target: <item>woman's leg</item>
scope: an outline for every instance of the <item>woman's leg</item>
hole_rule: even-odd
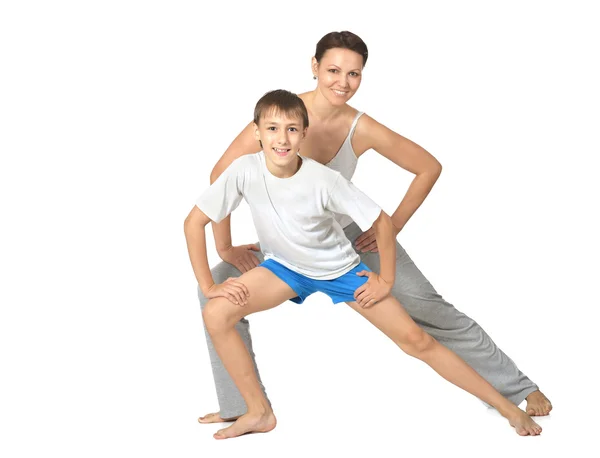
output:
[[[198,419],[200,423],[213,423],[234,419],[246,413],[247,407],[239,391],[223,365],[215,349],[209,334],[204,326],[208,350],[212,368],[220,411],[215,413],[208,414]],[[261,389],[266,397],[266,392],[257,367],[251,339],[249,322],[243,317],[235,326],[247,349],[253,362]],[[230,263],[222,262],[215,267],[211,271],[215,283],[222,283],[230,277],[239,277],[242,273]],[[198,294],[202,311],[209,301],[198,287]],[[261,252],[255,252],[261,263],[264,257]]]
[[[235,437],[250,432],[266,432],[272,430],[277,423],[270,405],[261,389],[253,361],[240,335],[235,328],[236,324],[247,315],[272,308],[296,296],[293,289],[266,268],[258,267],[243,274],[239,279],[248,289],[248,303],[243,306],[237,305],[222,297],[211,299],[203,310],[204,322],[216,350],[223,364],[242,396],[247,407],[247,412],[238,418],[233,425],[217,432],[214,438],[221,439]]]
[[[538,435],[542,429],[525,413],[494,389],[490,384],[453,352],[441,345],[414,322],[396,299],[389,296],[370,308],[362,308],[355,302],[347,302],[350,306],[384,333],[406,353],[425,362],[439,374],[447,380],[491,405],[497,409],[509,422],[516,430],[519,435]]]
[[[417,267],[403,248],[397,242],[396,249],[396,276],[391,295],[397,299],[416,323],[440,343],[457,354],[500,392],[505,397],[517,405],[527,398],[527,412],[533,415],[547,415],[552,408],[550,403],[535,384],[521,372],[512,360],[502,352],[488,335],[476,322],[447,302],[437,292]],[[361,259],[373,272],[379,272],[379,253],[361,253]],[[353,242],[362,233],[356,224],[352,224],[345,229],[346,236]]]

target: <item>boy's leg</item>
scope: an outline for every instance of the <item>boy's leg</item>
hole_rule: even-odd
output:
[[[549,400],[540,392],[538,386],[520,371],[514,362],[500,349],[479,324],[447,302],[436,291],[398,242],[396,248],[396,278],[391,294],[401,303],[411,317],[429,334],[446,347],[456,353],[501,393],[518,406],[526,398],[528,402],[526,410],[532,415],[547,415],[552,407]],[[375,272],[379,273],[379,254],[370,252],[360,254],[362,262]],[[346,236],[353,242],[362,233],[356,224],[352,224],[345,229]]]
[[[242,397],[222,363],[214,347],[205,325],[204,327],[208,350],[212,368],[220,411],[215,413],[211,413],[199,418],[200,423],[214,423],[229,419],[234,419],[246,413],[247,407]],[[253,349],[249,321],[243,317],[235,326],[247,349],[253,362],[259,383],[264,394],[268,398],[256,363]],[[242,273],[230,263],[221,262],[211,270],[213,278],[216,283],[222,283],[231,277],[239,277]],[[208,300],[198,287],[198,295],[202,311],[208,302]],[[262,263],[263,257],[261,252],[254,253]]]
[[[406,353],[425,362],[447,380],[493,406],[507,419],[520,435],[538,435],[542,429],[531,418],[498,392],[483,378],[454,353],[440,344],[415,323],[397,300],[390,295],[378,303],[368,308],[362,308],[355,301],[347,304],[368,320],[385,334]]]
[[[297,295],[293,289],[266,268],[258,267],[242,275],[238,280],[246,286],[249,292],[247,305],[241,306],[237,305],[222,297],[211,299],[203,311],[204,322],[217,352],[223,364],[242,396],[247,406],[247,413],[239,417],[233,425],[217,432],[214,438],[221,439],[235,437],[250,432],[266,432],[272,430],[276,423],[275,417],[259,383],[252,359],[235,326],[242,318],[250,314],[272,308]]]

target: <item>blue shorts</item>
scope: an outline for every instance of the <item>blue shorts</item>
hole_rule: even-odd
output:
[[[270,258],[258,265],[269,270],[294,290],[298,296],[289,300],[301,304],[307,297],[316,292],[321,292],[327,294],[332,300],[334,304],[342,302],[350,302],[355,301],[354,292],[368,280],[368,276],[358,276],[357,273],[363,270],[371,271],[364,263],[360,263],[350,271],[337,278],[329,280],[318,280],[312,279],[293,271]]]

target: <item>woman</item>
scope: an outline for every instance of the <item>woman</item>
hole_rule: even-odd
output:
[[[326,35],[318,42],[312,62],[313,77],[318,81],[315,90],[300,95],[308,110],[310,125],[302,150],[302,154],[341,172],[347,179],[351,179],[359,157],[370,148],[416,176],[392,217],[397,235],[427,196],[441,172],[441,166],[437,160],[420,146],[390,130],[370,117],[346,104],[359,88],[363,69],[368,57],[366,44],[358,37],[350,32],[333,32]],[[398,299],[413,319],[430,335],[456,353],[478,372],[503,395],[517,405],[527,398],[526,412],[531,415],[547,415],[552,408],[550,402],[540,391],[495,344],[478,324],[445,301],[424,277],[401,246],[397,244],[396,278],[391,295]],[[231,241],[230,218],[213,227],[218,252],[223,261],[211,271],[216,283],[221,283],[230,277],[236,277],[258,265],[262,261],[256,245],[233,247]],[[219,359],[207,332],[207,340],[221,411],[199,418],[200,423],[212,423],[235,419],[247,411],[244,401]],[[378,272],[379,261],[373,228],[362,234],[356,223],[341,217],[340,222],[348,238],[354,243],[362,261],[373,271]],[[239,156],[259,152],[261,147],[255,139],[251,122],[233,142],[215,166],[211,174],[211,183]],[[254,360],[248,320],[242,319],[236,327]],[[209,301],[199,291],[201,308]]]

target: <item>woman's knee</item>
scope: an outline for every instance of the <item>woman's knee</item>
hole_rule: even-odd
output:
[[[402,341],[399,344],[403,351],[411,356],[418,358],[432,348],[436,341],[428,334],[416,325],[404,337]]]
[[[211,269],[211,274],[215,283],[218,284],[224,283],[228,278],[233,277],[238,277],[243,274],[234,266],[224,261],[222,261]]]

